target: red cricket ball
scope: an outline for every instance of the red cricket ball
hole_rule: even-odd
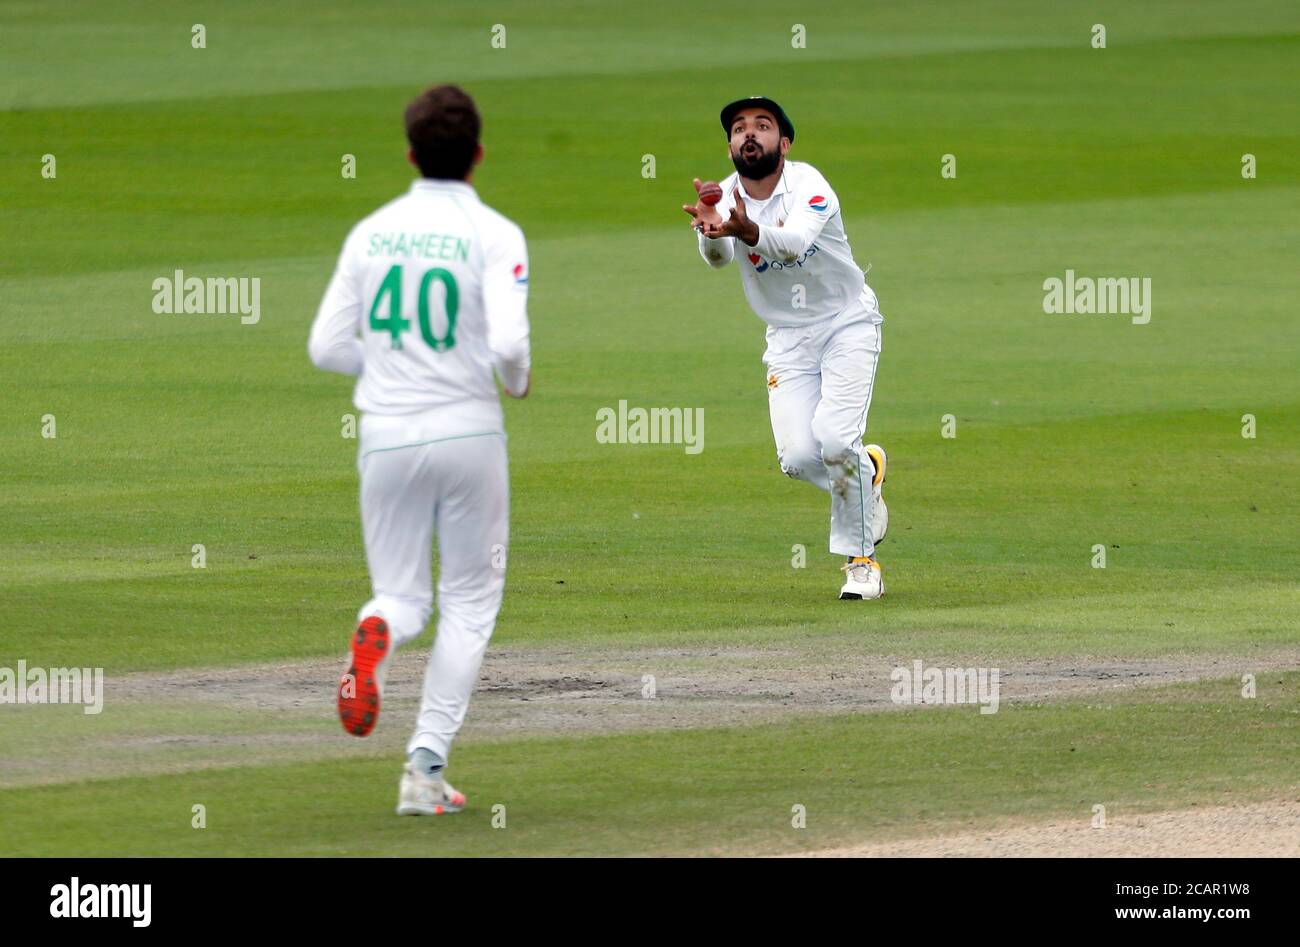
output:
[[[723,192],[719,184],[711,181],[703,184],[699,191],[699,202],[706,206],[714,206],[721,200]]]

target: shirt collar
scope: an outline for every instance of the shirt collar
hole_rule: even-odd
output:
[[[789,182],[790,170],[788,162],[784,162],[782,168],[782,173],[774,190],[773,195],[789,193],[792,189]]]
[[[477,194],[473,187],[467,182],[459,180],[425,178],[421,177],[413,181],[410,188],[410,193],[424,192],[429,193],[442,193],[461,194],[477,198]]]

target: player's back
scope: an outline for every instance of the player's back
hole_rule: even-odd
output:
[[[494,378],[494,356],[490,338],[488,281],[498,294],[513,287],[521,299],[507,301],[506,309],[517,306],[522,317],[528,272],[522,233],[516,225],[481,202],[473,188],[466,182],[421,178],[406,193],[363,219],[349,235],[340,264],[353,285],[361,305],[359,327],[364,346],[364,369],[357,384],[355,403],[364,412],[401,415],[454,405],[460,422],[501,425],[501,411]]]

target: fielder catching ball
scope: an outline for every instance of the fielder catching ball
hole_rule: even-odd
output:
[[[824,177],[811,165],[786,159],[795,136],[794,126],[779,104],[763,96],[730,102],[721,112],[721,123],[729,139],[729,155],[737,171],[718,185],[694,180],[699,202],[683,206],[698,233],[699,251],[710,267],[724,267],[740,252],[742,282],[749,305],[767,323],[765,363],[771,420],[780,468],[787,476],[808,482],[831,494],[830,552],[847,557],[840,599],[879,599],[885,588],[874,550],[887,531],[888,513],[880,492],[886,473],[886,453],[878,444],[863,444],[881,344],[881,317],[876,296],[850,252],[838,199]]]

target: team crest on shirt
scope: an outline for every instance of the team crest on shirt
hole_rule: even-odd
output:
[[[527,271],[523,263],[519,263],[514,266],[513,271],[514,281],[516,285],[526,285],[528,281]]]
[[[811,198],[808,202],[810,208],[817,212],[824,212],[828,207],[828,201],[826,197],[818,195]]]

